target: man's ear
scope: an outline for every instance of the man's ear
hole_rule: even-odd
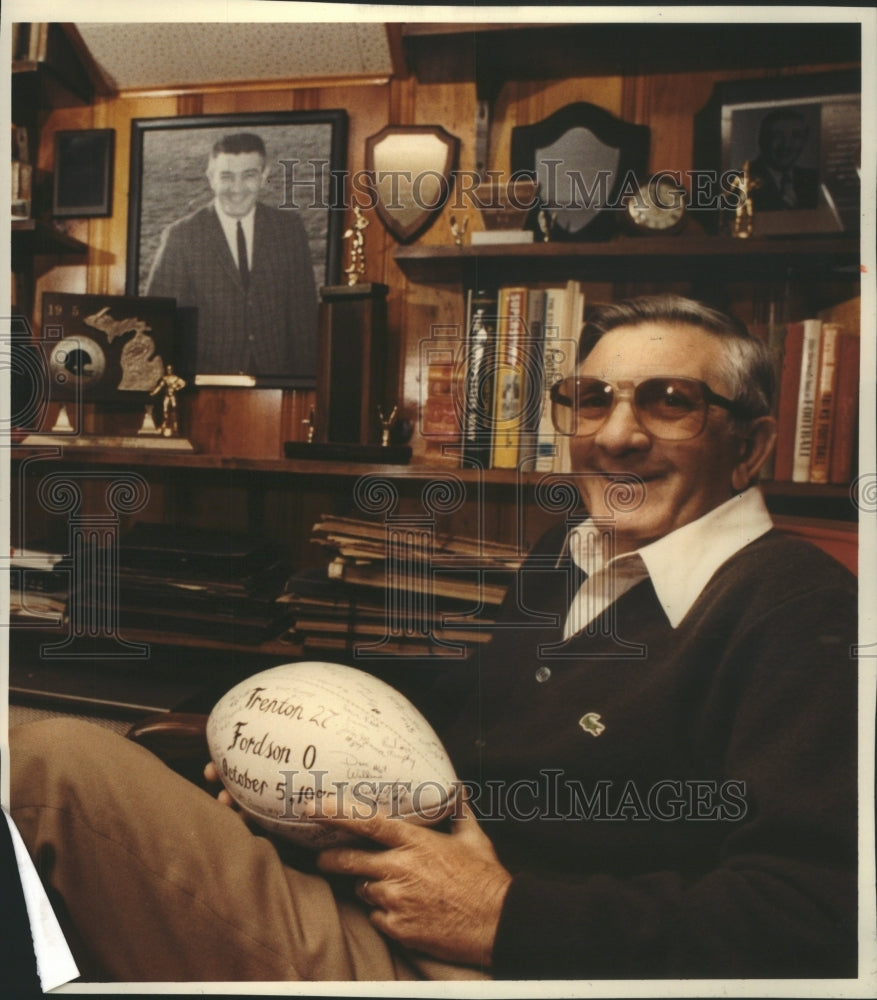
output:
[[[756,478],[759,471],[772,452],[776,441],[776,420],[768,415],[752,421],[742,436],[740,451],[740,457],[732,472],[732,486],[738,492],[747,488]]]

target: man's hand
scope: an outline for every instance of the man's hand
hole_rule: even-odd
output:
[[[379,851],[352,847],[329,848],[320,853],[317,864],[320,871],[357,876],[356,894],[372,909],[370,920],[379,931],[408,947],[444,960],[489,968],[502,905],[511,880],[467,803],[463,802],[449,834],[385,816],[320,820],[341,827],[388,849]]]

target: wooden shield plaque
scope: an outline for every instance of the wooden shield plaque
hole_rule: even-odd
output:
[[[366,140],[366,167],[370,175],[377,213],[385,227],[399,242],[408,243],[424,232],[435,219],[450,194],[460,141],[439,126],[388,126]]]

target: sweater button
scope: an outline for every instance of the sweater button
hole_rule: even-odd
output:
[[[546,666],[540,666],[535,673],[535,679],[540,683],[544,683],[548,681],[551,676],[551,670]]]

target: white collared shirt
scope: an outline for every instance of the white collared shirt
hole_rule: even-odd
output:
[[[751,487],[710,511],[700,518],[637,550],[606,561],[608,546],[607,530],[594,525],[590,518],[571,529],[566,542],[566,548],[576,565],[588,575],[572,602],[565,622],[564,639],[576,634],[593,621],[615,600],[641,580],[650,577],[660,603],[672,628],[677,628],[718,568],[748,544],[772,529],[773,523],[759,487]]]
[[[239,266],[237,245],[237,222],[241,221],[247,248],[248,267],[252,271],[255,207],[244,217],[234,217],[224,213],[217,199],[214,206],[225,236],[235,264]]]

